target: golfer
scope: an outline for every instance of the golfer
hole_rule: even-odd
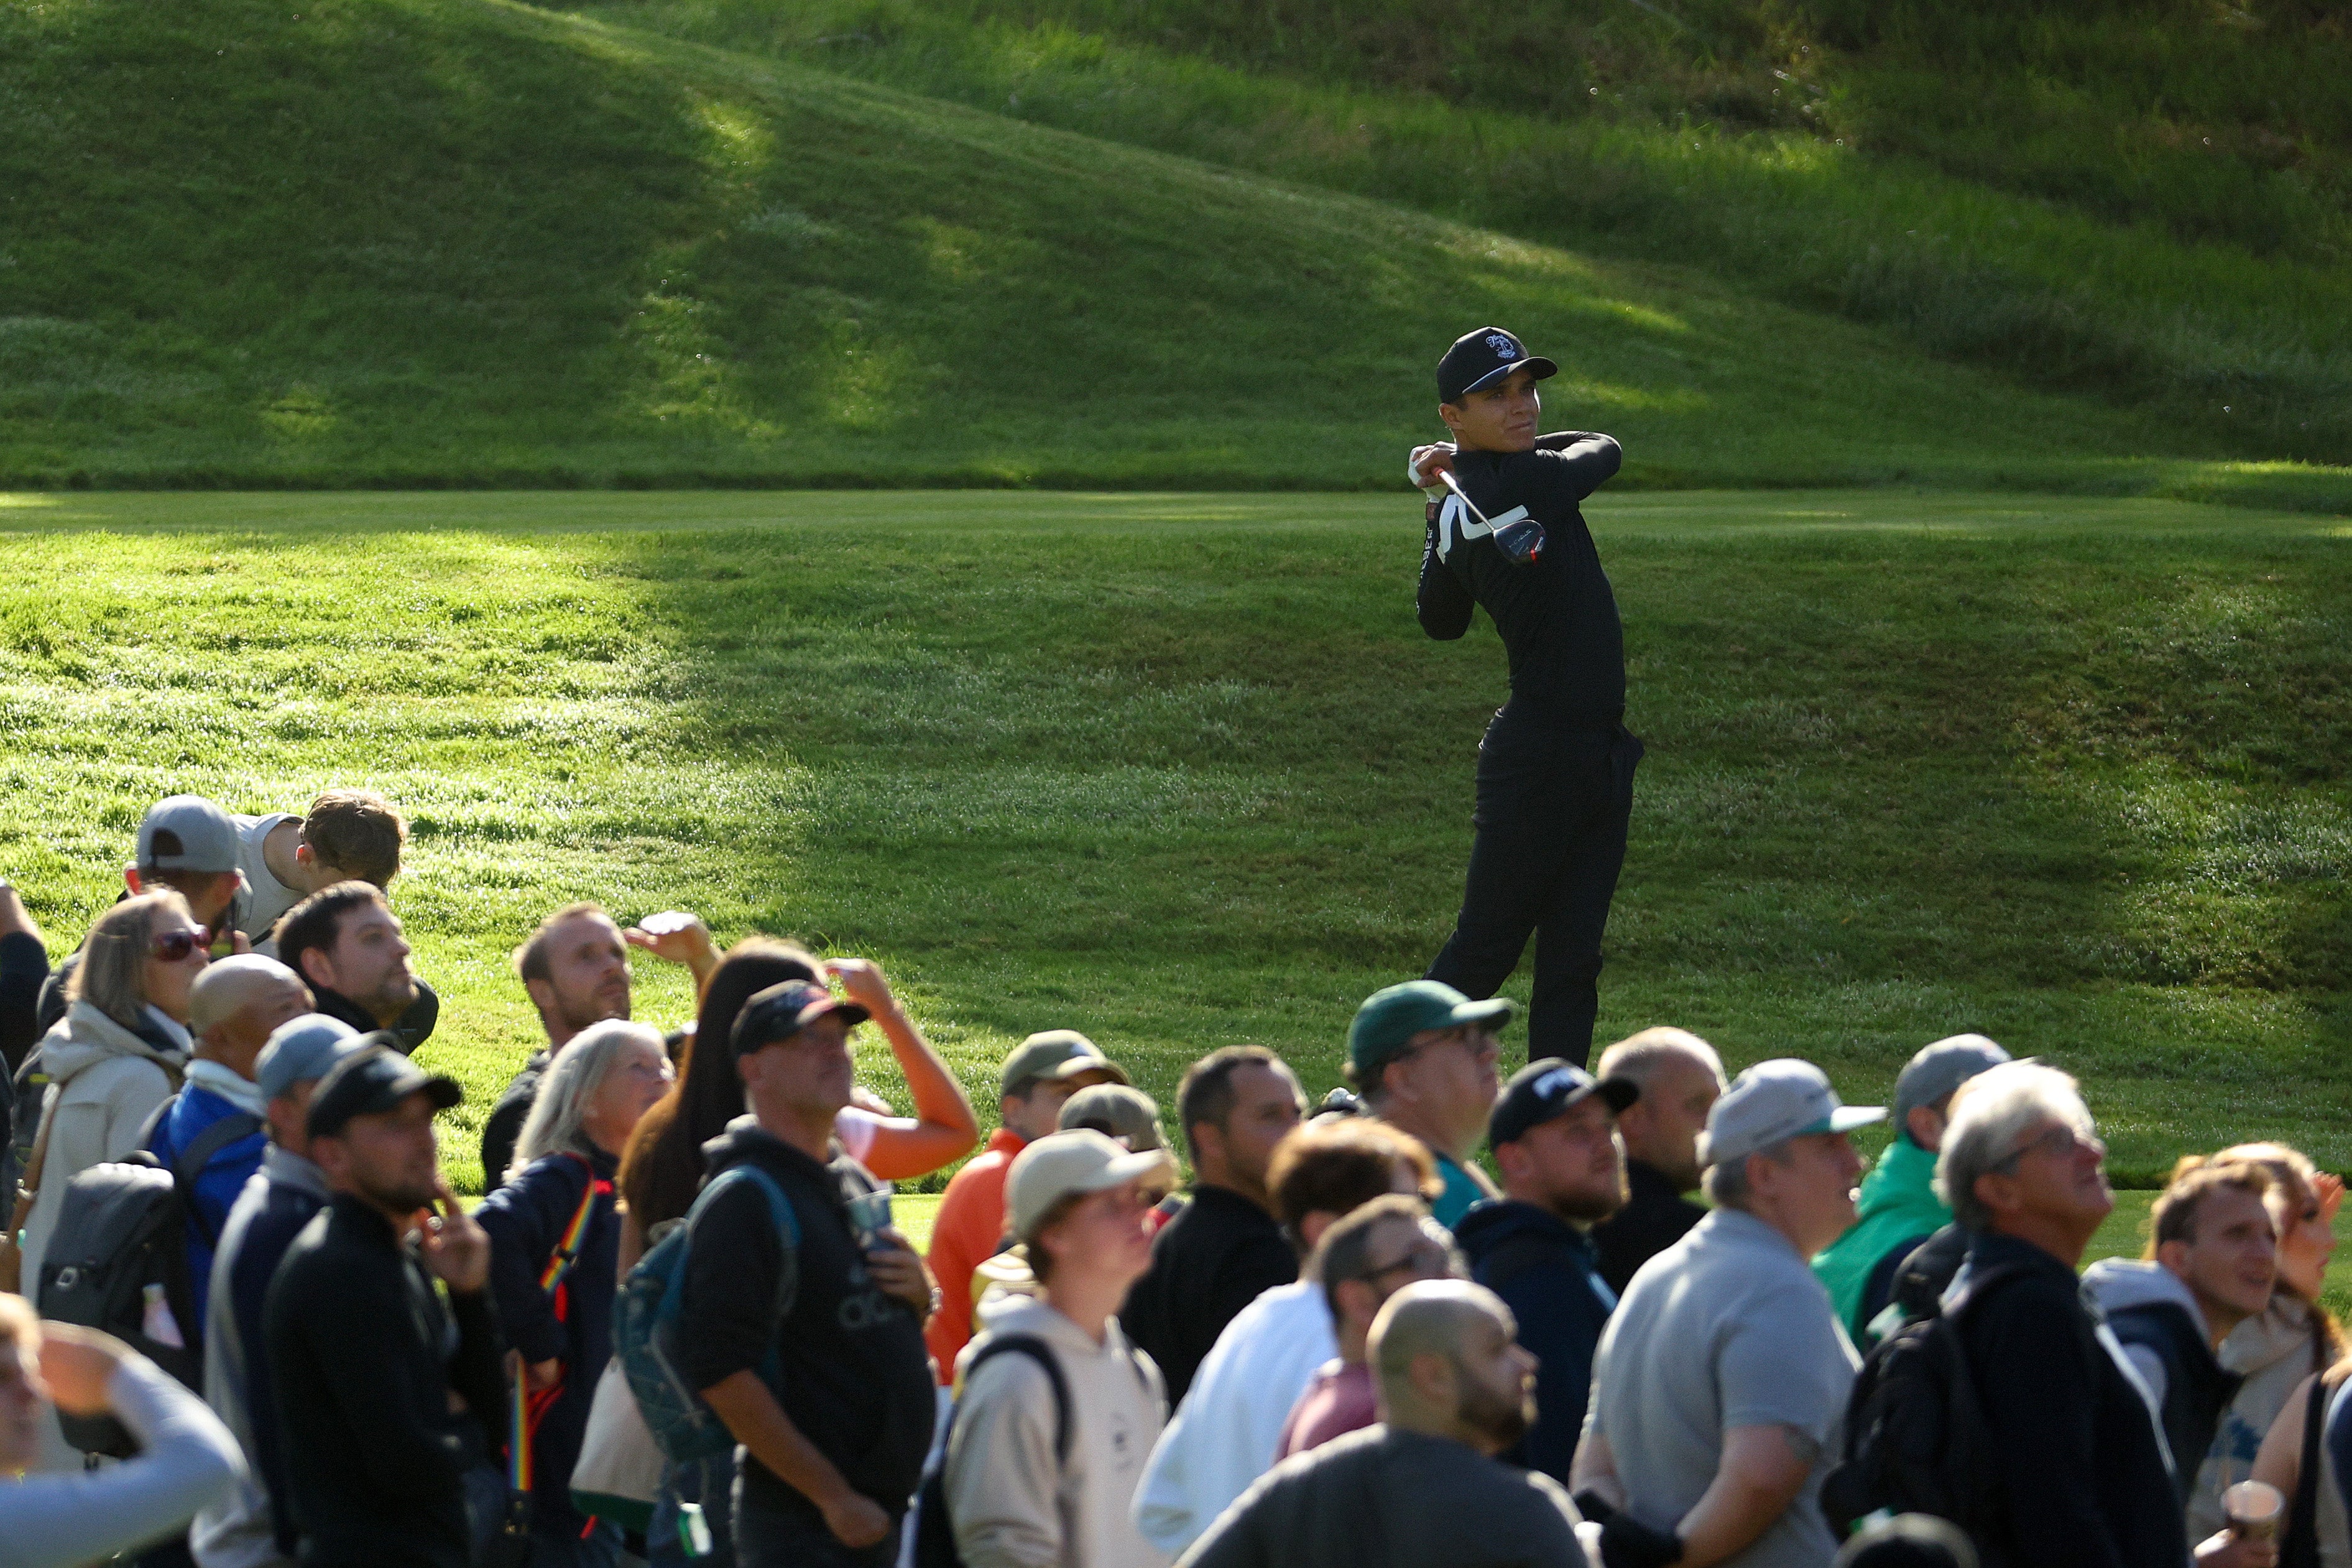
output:
[[[1438,365],[1439,414],[1454,438],[1412,453],[1412,481],[1431,496],[1418,597],[1419,623],[1433,639],[1461,638],[1479,605],[1486,609],[1507,651],[1511,696],[1487,727],[1479,751],[1474,820],[1476,830],[1458,923],[1426,974],[1479,1000],[1491,996],[1517,966],[1531,933],[1537,941],[1527,1055],[1586,1063],[1594,1028],[1602,936],[1625,851],[1633,773],[1643,747],[1622,725],[1625,678],[1620,616],[1578,502],[1619,471],[1622,451],[1612,437],[1581,431],[1540,436],[1538,383],[1558,373],[1553,361],[1530,354],[1512,332],[1490,326],[1455,341]]]

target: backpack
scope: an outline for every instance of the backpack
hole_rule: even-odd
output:
[[[913,1568],[962,1568],[947,1497],[946,1478],[948,1446],[952,1436],[954,1414],[940,1445],[938,1464],[923,1479],[915,1506]],[[1013,1334],[992,1338],[977,1351],[964,1373],[966,1384],[982,1365],[999,1354],[1016,1353],[1032,1358],[1045,1371],[1055,1405],[1055,1453],[1057,1468],[1066,1467],[1072,1440],[1069,1392],[1064,1372],[1047,1343],[1034,1335]]]
[[[772,1315],[780,1325],[795,1285],[795,1256],[801,1235],[792,1206],[773,1177],[754,1166],[740,1163],[723,1172],[698,1194],[684,1220],[665,1230],[622,1282],[614,1308],[612,1356],[619,1362],[652,1436],[668,1460],[684,1463],[731,1452],[736,1439],[682,1371],[678,1338],[683,1289],[694,1223],[719,1193],[739,1179],[752,1182],[762,1190],[785,1254]],[[772,1341],[758,1371],[772,1388],[781,1373]]]
[[[69,1180],[42,1267],[37,1299],[42,1317],[104,1331],[129,1343],[192,1390],[202,1391],[204,1360],[187,1248],[190,1227],[217,1243],[194,1198],[194,1183],[215,1152],[261,1129],[260,1120],[236,1113],[220,1119],[204,1130],[168,1170],[143,1148],[79,1172]],[[85,1452],[126,1458],[138,1451],[138,1444],[112,1415],[78,1416],[58,1413],[66,1441]],[[180,1343],[150,1336],[150,1327],[162,1329],[166,1310]]]
[[[1995,1267],[1970,1279],[1960,1294],[1937,1314],[1904,1324],[1874,1347],[1856,1379],[1845,1414],[1843,1459],[1823,1478],[1819,1502],[1834,1532],[1843,1538],[1859,1521],[1878,1511],[1927,1513],[1956,1525],[1973,1539],[1989,1568],[1998,1562],[1993,1527],[2000,1518],[1997,1439],[1983,1411],[1958,1320],[1967,1308],[2019,1269],[2013,1265]]]

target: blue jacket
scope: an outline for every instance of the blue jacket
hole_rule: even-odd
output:
[[[196,1315],[195,1332],[202,1335],[207,1312],[210,1277],[217,1240],[225,1230],[230,1211],[249,1179],[259,1169],[267,1145],[267,1131],[257,1130],[218,1149],[197,1176],[194,1184],[195,1207],[200,1223],[189,1224],[187,1240],[191,1289]],[[227,1117],[245,1113],[224,1097],[199,1085],[189,1084],[169,1104],[147,1147],[167,1169],[209,1126]]]
[[[488,1197],[475,1215],[492,1240],[491,1289],[507,1342],[528,1363],[556,1359],[563,1363],[560,1390],[541,1415],[533,1447],[533,1527],[543,1533],[576,1537],[585,1522],[570,1503],[570,1479],[580,1451],[595,1385],[610,1355],[613,1311],[616,1293],[619,1226],[612,1182],[618,1161],[600,1151],[589,1156],[562,1153],[542,1157]],[[539,1285],[543,1270],[593,1183],[599,1186],[573,1263],[559,1288],[563,1311],[559,1320],[556,1298]]]
[[[256,1485],[268,1500],[272,1531],[280,1555],[291,1559],[298,1550],[299,1533],[287,1500],[287,1466],[265,1332],[265,1308],[268,1288],[291,1242],[330,1200],[323,1176],[309,1160],[273,1148],[232,1209],[231,1222],[221,1233],[226,1250],[213,1307],[228,1315],[206,1342],[206,1396],[245,1445]]]
[[[1471,1262],[1473,1279],[1502,1298],[1517,1317],[1518,1343],[1538,1356],[1537,1388],[1538,1420],[1519,1444],[1501,1457],[1550,1476],[1565,1486],[1586,1413],[1596,1350],[1617,1297],[1599,1273],[1598,1256],[1582,1232],[1530,1202],[1506,1200],[1479,1204],[1454,1228],[1456,1241]]]

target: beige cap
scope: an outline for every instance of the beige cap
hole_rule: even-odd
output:
[[[1129,1152],[1110,1138],[1095,1131],[1082,1129],[1051,1134],[1030,1142],[1014,1157],[1006,1180],[1006,1206],[1011,1235],[1026,1242],[1052,1206],[1067,1195],[1104,1191],[1144,1176],[1171,1171],[1173,1163],[1163,1149]]]
[[[1001,1095],[1024,1094],[1034,1082],[1045,1079],[1064,1079],[1097,1071],[1115,1082],[1128,1083],[1128,1075],[1107,1057],[1090,1039],[1075,1030],[1060,1029],[1032,1034],[1008,1055],[1000,1072]]]
[[[1065,1102],[1058,1115],[1058,1129],[1065,1131],[1086,1128],[1102,1131],[1136,1152],[1165,1148],[1156,1104],[1146,1093],[1123,1084],[1105,1083],[1081,1088]]]

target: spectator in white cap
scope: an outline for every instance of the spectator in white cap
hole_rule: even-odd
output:
[[[1821,1568],[1837,1546],[1817,1501],[1821,1479],[1831,1463],[1859,1360],[1808,1259],[1853,1221],[1852,1184],[1863,1167],[1847,1134],[1885,1115],[1883,1107],[1843,1107],[1825,1076],[1812,1064],[1787,1058],[1760,1062],[1739,1075],[1711,1110],[1700,1152],[1712,1213],[1636,1274],[1601,1341],[1586,1429],[1571,1471],[1580,1510],[1601,1525],[1605,1560],[1614,1568],[1732,1563],[1740,1568]]]
[[[254,1062],[254,1085],[263,1100],[268,1142],[258,1172],[249,1179],[227,1215],[211,1272],[205,1355],[205,1394],[244,1450],[247,1475],[243,1482],[198,1516],[190,1533],[192,1552],[201,1568],[248,1568],[293,1563],[297,1545],[294,1526],[281,1501],[284,1463],[261,1329],[267,1289],[286,1249],[331,1195],[324,1176],[311,1161],[305,1120],[312,1090],[336,1063],[359,1049],[359,1037],[347,1025],[321,1015],[307,1014],[280,1024],[271,1034]]]
[[[1897,1078],[1893,1110],[1895,1138],[1862,1183],[1856,1223],[1812,1260],[1814,1268],[1829,1289],[1840,1320],[1859,1345],[1869,1342],[1866,1328],[1892,1298],[1895,1272],[1914,1249],[1951,1222],[1951,1212],[1934,1188],[1934,1171],[1955,1092],[1971,1078],[2011,1059],[2009,1052],[1983,1035],[1964,1034],[1937,1040],[1916,1052]]]
[[[255,1080],[257,1060],[276,1028],[311,1009],[310,993],[295,973],[272,958],[246,952],[220,960],[200,972],[190,992],[188,1026],[195,1040],[181,1090],[167,1106],[145,1145],[163,1167],[190,1171],[186,1242],[195,1333],[203,1333],[215,1248],[233,1205],[264,1158],[266,1097]]]
[[[1099,1132],[1075,1129],[1031,1142],[1012,1162],[1004,1191],[1009,1228],[1025,1244],[1041,1296],[1003,1311],[963,1351],[957,1370],[962,1391],[947,1444],[943,1486],[957,1551],[969,1568],[1158,1568],[1167,1561],[1129,1520],[1130,1502],[1165,1416],[1161,1379],[1149,1357],[1130,1346],[1113,1314],[1151,1260],[1151,1233],[1145,1221],[1172,1163],[1164,1150],[1131,1152]]]

